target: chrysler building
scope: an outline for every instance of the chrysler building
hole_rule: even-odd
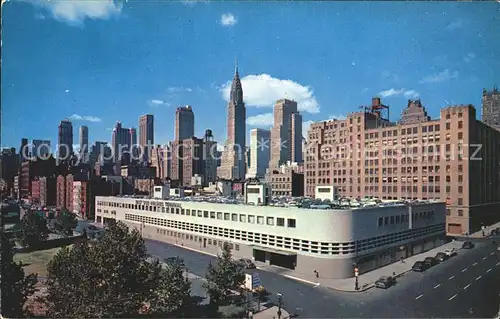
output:
[[[217,176],[222,179],[237,180],[237,179],[244,180],[245,176],[245,160],[246,138],[246,109],[243,100],[243,91],[237,65],[236,64],[234,77],[231,86],[230,96],[227,108],[227,138],[221,160],[221,165],[218,169]]]

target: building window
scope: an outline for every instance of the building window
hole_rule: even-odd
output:
[[[446,123],[446,130],[450,130],[451,129],[451,125],[448,121],[448,123]]]
[[[257,224],[264,224],[264,217],[262,216],[257,216]]]
[[[288,227],[292,228],[296,228],[296,220],[294,219],[287,219]]]
[[[463,122],[461,121],[458,122],[458,127],[459,129],[463,128]]]
[[[458,198],[458,205],[463,205],[463,198]]]
[[[244,214],[240,214],[240,218],[239,216],[240,222],[246,222],[246,215]]]
[[[216,217],[216,213],[214,211],[210,211],[210,218],[211,218],[215,219]]]
[[[461,194],[463,193],[463,186],[458,186],[458,193]]]
[[[224,220],[230,220],[230,213],[224,213]]]
[[[197,216],[200,217],[202,217],[203,216],[203,212],[200,210],[197,211]]]
[[[223,220],[221,219],[223,219],[223,215],[222,212],[217,212],[217,219]]]
[[[383,226],[383,219],[384,218],[380,217],[378,219],[378,225],[379,227]]]
[[[238,215],[234,213],[231,215],[232,222],[233,221],[238,221]]]
[[[463,216],[463,211],[464,210],[460,209],[458,211],[458,216]]]
[[[277,218],[277,226],[285,226],[285,222],[284,218]]]
[[[248,215],[248,222],[251,223],[255,223],[255,216],[251,215]]]
[[[272,217],[267,217],[267,225],[269,225],[273,226],[274,224],[274,218]]]
[[[203,213],[203,217],[208,218],[209,216],[209,212],[208,211],[204,211]]]

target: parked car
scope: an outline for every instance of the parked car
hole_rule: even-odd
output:
[[[449,249],[447,249],[443,252],[449,257],[452,257],[456,255],[457,253],[457,251],[453,248]]]
[[[427,257],[424,259],[424,263],[429,267],[431,267],[439,263],[438,262],[434,257]]]
[[[473,243],[469,241],[465,241],[462,246],[463,249],[470,249],[474,248],[474,244]]]
[[[449,259],[449,257],[446,253],[442,252],[438,252],[434,258],[439,262],[443,262],[448,259]]]
[[[378,288],[386,289],[395,284],[395,280],[393,277],[389,276],[382,276],[375,282],[375,286]]]
[[[422,261],[418,261],[412,266],[412,270],[418,272],[422,272],[426,270],[427,270],[428,267],[426,263]]]
[[[243,268],[248,269],[255,269],[256,267],[256,266],[251,260],[246,258],[242,258],[237,261],[237,263],[243,267]]]

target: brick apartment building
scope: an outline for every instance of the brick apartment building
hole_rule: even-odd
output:
[[[281,166],[279,169],[270,170],[269,175],[269,179],[271,186],[271,190],[272,196],[278,196],[299,197],[304,196],[304,165],[295,163],[291,164],[290,163]]]
[[[383,114],[387,107],[382,104],[379,98],[373,98],[372,106],[363,111],[349,114],[345,120],[331,120],[312,124],[308,133],[308,142],[305,161],[305,196],[314,196],[314,186],[319,185],[333,185],[338,187],[340,195],[353,198],[374,197],[382,199],[437,199],[447,202],[447,234],[469,233],[480,229],[483,224],[490,224],[500,219],[500,178],[499,174],[500,152],[500,132],[476,119],[476,109],[471,105],[464,105],[441,108],[439,119],[430,120],[419,100],[409,102],[398,124],[390,123]]]
[[[200,175],[204,174],[204,157],[203,139],[192,137],[179,141],[173,141],[171,154],[172,158],[171,171],[171,180],[178,180],[181,186],[191,186],[192,177],[196,174]]]
[[[101,178],[93,176],[89,180],[81,181],[73,181],[72,193],[73,197],[71,210],[78,216],[85,219],[93,219],[95,215],[95,196],[115,196],[119,194],[120,190],[119,184],[111,181],[107,181]]]
[[[40,177],[39,179],[40,191],[40,204],[42,207],[46,207],[55,206],[56,204],[56,185],[57,181],[55,177]]]

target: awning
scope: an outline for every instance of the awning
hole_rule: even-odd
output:
[[[288,251],[276,249],[268,247],[259,246],[255,245],[249,245],[251,248],[260,250],[272,253],[274,253],[289,256],[291,256],[298,255],[294,252]]]

